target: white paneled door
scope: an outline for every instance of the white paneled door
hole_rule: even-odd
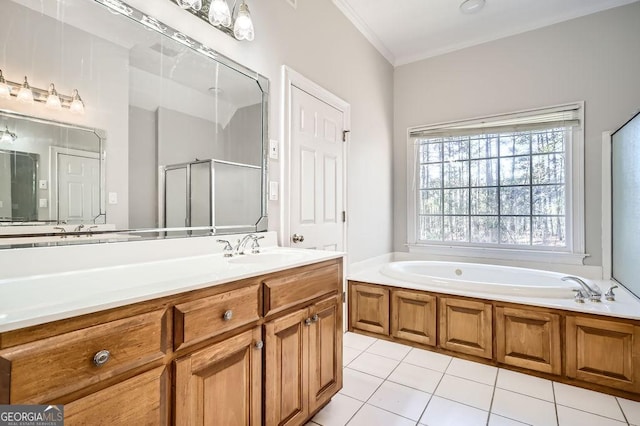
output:
[[[291,89],[291,151],[290,166],[291,176],[290,199],[290,245],[294,247],[343,251],[345,226],[343,213],[344,207],[344,149],[343,145],[344,113],[293,85]]]
[[[58,219],[73,223],[84,223],[91,222],[100,212],[100,160],[94,157],[91,152],[87,154],[92,156],[58,154],[57,158],[58,164]]]

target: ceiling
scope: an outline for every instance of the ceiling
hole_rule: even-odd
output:
[[[531,30],[626,4],[632,3],[639,0],[487,0],[483,9],[474,14],[462,14],[458,8],[462,0],[333,0],[336,5],[363,34],[394,66],[401,65]]]

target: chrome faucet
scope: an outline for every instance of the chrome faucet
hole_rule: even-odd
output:
[[[241,239],[243,240],[238,240],[236,247],[234,248],[234,252],[239,255],[241,255],[245,254],[244,251],[246,247],[246,245],[249,241],[253,241],[252,249],[256,249],[257,244],[257,240],[258,240],[265,237],[261,236],[259,237],[254,234],[247,234],[246,236]]]
[[[595,302],[600,302],[602,294],[600,290],[595,289],[588,285],[585,281],[578,277],[572,276],[566,276],[560,279],[563,281],[573,281],[578,283],[582,288],[578,293],[576,297],[576,302],[581,295],[582,291],[588,296],[590,301]]]
[[[84,228],[84,224],[79,224],[81,225],[76,226],[73,231],[74,232],[79,232]]]
[[[52,228],[55,230],[59,230],[62,235],[61,234],[61,238],[67,238],[66,232],[67,232],[65,228],[63,227],[56,227],[58,226]]]

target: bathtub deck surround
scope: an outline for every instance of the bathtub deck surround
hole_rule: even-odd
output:
[[[96,418],[107,419],[113,424],[196,424],[204,419],[215,424],[281,424],[288,419],[303,425],[342,388],[343,284],[343,253],[275,247],[275,233],[266,233],[261,253],[225,257],[215,237],[200,237],[186,240],[142,241],[83,247],[75,262],[84,261],[85,269],[73,268],[76,263],[62,258],[37,266],[37,276],[9,268],[10,277],[0,280],[0,404],[65,404],[65,424],[92,424]],[[42,248],[40,255],[77,254],[75,247]],[[224,236],[234,242],[245,235]]]
[[[543,377],[640,401],[640,361],[636,355],[640,350],[640,302],[623,288],[616,289],[616,300],[611,302],[604,297],[598,302],[576,303],[570,290],[574,287],[581,289],[572,280],[562,281],[563,274],[471,264],[421,261],[376,264],[348,276],[349,330],[379,338]],[[557,288],[545,295],[530,291],[537,281],[542,285],[535,291],[547,291],[549,286]],[[599,287],[606,290],[612,283],[599,281]],[[507,285],[510,280],[517,286],[515,291]],[[501,286],[506,288],[502,295],[496,292]],[[528,292],[534,296],[519,295]]]

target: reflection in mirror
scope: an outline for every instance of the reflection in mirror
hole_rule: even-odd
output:
[[[59,224],[104,223],[103,181],[104,159],[103,152],[104,140],[102,131],[40,120],[0,111],[0,126],[10,130],[15,138],[0,140],[0,220],[3,226],[33,224]]]
[[[8,0],[3,3],[3,15],[13,23],[0,27],[0,66],[7,80],[18,81],[26,74],[33,86],[47,87],[52,81],[60,92],[80,91],[85,105],[85,115],[70,115],[68,110],[54,111],[39,103],[28,105],[18,102],[14,92],[9,99],[0,99],[0,109],[16,111],[35,120],[22,119],[40,132],[37,140],[32,137],[28,148],[23,145],[21,131],[14,122],[7,122],[7,129],[19,136],[13,145],[2,143],[0,196],[10,192],[12,200],[21,200],[14,212],[9,200],[0,207],[0,217],[13,220],[62,222],[91,225],[95,223],[110,224],[117,230],[155,230],[142,235],[169,235],[158,228],[208,227],[218,233],[243,232],[266,230],[266,160],[265,151],[268,80],[123,3],[104,0],[60,0],[54,3],[35,0]],[[109,135],[109,143],[102,147],[100,138],[94,134],[93,145],[78,142],[73,132],[88,128],[101,129]],[[69,182],[62,170],[85,170],[85,182]],[[67,199],[80,200],[84,201],[79,205],[68,204]],[[196,232],[185,231],[170,235],[190,235]],[[93,182],[96,177],[104,176],[104,182]],[[16,175],[15,182],[4,178]]]

